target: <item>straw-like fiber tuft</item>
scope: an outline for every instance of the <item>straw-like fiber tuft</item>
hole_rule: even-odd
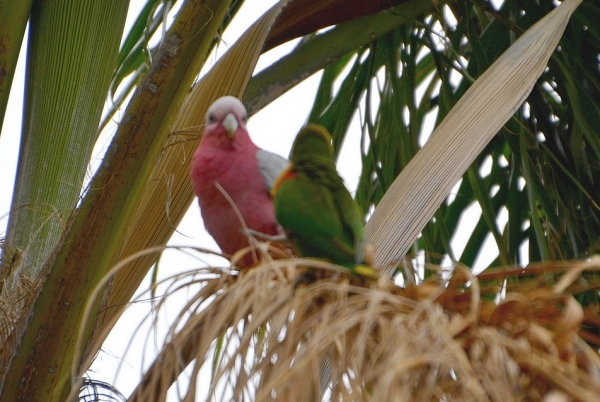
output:
[[[169,387],[188,364],[193,367],[187,398],[193,401],[200,386],[215,400],[298,401],[319,400],[324,392],[321,385],[323,378],[331,378],[325,396],[333,400],[381,401],[386,400],[434,401],[447,400],[467,401],[552,400],[600,401],[600,361],[597,351],[582,339],[597,340],[597,316],[574,299],[573,295],[583,290],[579,279],[581,263],[498,270],[474,277],[465,269],[457,268],[449,281],[433,277],[420,284],[402,287],[382,278],[378,280],[358,277],[340,267],[314,260],[290,259],[264,262],[256,267],[240,272],[205,268],[193,274],[203,276],[201,288],[174,325],[159,357],[146,373],[142,383],[131,400],[162,400]],[[210,385],[195,382],[202,362],[210,361],[217,343],[221,341]],[[600,258],[585,263],[587,269],[598,269]],[[588,289],[599,284],[587,278]],[[579,276],[569,273],[579,269]]]

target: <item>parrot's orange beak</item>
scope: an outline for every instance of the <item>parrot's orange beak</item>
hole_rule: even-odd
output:
[[[225,129],[227,137],[232,141],[235,137],[236,132],[238,128],[238,123],[236,118],[234,114],[232,113],[228,113],[223,120],[222,125]]]

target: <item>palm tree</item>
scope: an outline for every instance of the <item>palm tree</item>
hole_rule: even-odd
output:
[[[597,4],[570,0],[557,8],[553,2],[506,1],[497,9],[490,2],[388,1],[375,2],[282,0],[256,22],[206,75],[194,82],[220,35],[243,2],[185,1],[158,47],[152,48],[148,42],[173,3],[149,0],[119,49],[127,8],[122,1],[0,2],[0,44],[0,74],[0,109],[3,115],[27,19],[29,26],[24,124],[17,178],[2,257],[2,398],[8,400],[61,400],[78,394],[77,374],[84,371],[193,200],[183,155],[190,156],[199,142],[203,113],[214,99],[227,93],[242,97],[252,114],[314,72],[324,71],[309,119],[330,129],[338,152],[357,110],[361,115],[362,174],[355,196],[365,211],[373,211],[366,228],[369,242],[376,246],[375,263],[382,273],[394,271],[405,260],[422,257],[431,265],[449,259],[457,267],[472,266],[489,233],[500,252],[478,280],[466,269],[456,268],[449,283],[419,281],[405,265],[396,275],[403,286],[332,275],[298,290],[293,277],[302,260],[271,261],[241,277],[209,268],[201,272],[203,287],[189,307],[188,313],[132,398],[160,398],[184,367],[196,357],[199,366],[215,343],[238,338],[239,349],[230,357],[226,347],[216,346],[215,383],[235,371],[237,380],[224,382],[239,399],[246,392],[258,399],[306,400],[319,392],[322,355],[327,355],[333,394],[358,399],[381,399],[392,392],[413,393],[417,399],[450,395],[494,399],[516,388],[542,395],[553,387],[566,394],[579,387],[578,399],[593,398],[597,385],[582,367],[597,367],[595,352],[579,340],[578,331],[592,344],[599,344],[593,317],[597,276],[582,274],[580,283],[567,274],[543,297],[536,293],[536,309],[524,311],[522,299],[496,306],[492,299],[508,292],[526,294],[544,278],[548,287],[566,265],[550,266],[549,261],[591,257],[598,247],[600,193],[594,184],[600,151],[596,134],[600,112],[600,32],[595,22],[600,14]],[[103,160],[88,185],[84,178],[98,130],[126,100],[133,93]],[[492,337],[506,363],[502,386],[465,363],[465,349],[474,362],[493,365],[478,354]],[[450,245],[464,211],[477,202],[482,214],[459,257]],[[304,38],[290,54],[255,76],[251,76],[259,54],[297,36]],[[417,350],[419,336],[440,355],[452,351],[450,359],[412,361],[406,353]],[[269,283],[275,277],[282,282],[270,301],[251,299],[255,283]],[[422,135],[425,120],[434,113],[437,128],[424,147]],[[579,329],[582,319],[566,326],[561,320],[576,311],[587,317],[585,334]],[[529,261],[547,263],[526,273],[505,267]],[[256,364],[248,371],[234,367],[235,358],[253,356]],[[426,336],[438,334],[429,323],[440,322],[452,339]],[[522,339],[538,352],[536,359],[523,357]],[[558,378],[563,363],[578,360],[573,371]],[[554,339],[556,354],[541,347],[544,336]],[[540,318],[521,329],[515,316]],[[106,97],[116,98],[115,107],[101,116]],[[338,269],[325,264],[303,261],[327,272]],[[224,314],[208,322],[204,311],[220,311]],[[427,318],[415,333],[408,324]],[[397,365],[408,360],[425,371]],[[456,193],[444,200],[458,180]],[[306,380],[308,387],[288,386]],[[437,384],[419,390],[414,384]],[[427,269],[428,278],[441,278]],[[336,336],[319,338],[324,331]]]

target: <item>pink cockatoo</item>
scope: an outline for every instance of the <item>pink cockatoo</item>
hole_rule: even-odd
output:
[[[285,158],[261,149],[252,142],[246,129],[247,113],[241,101],[231,95],[217,99],[207,111],[204,134],[192,160],[190,173],[193,189],[198,198],[202,216],[207,230],[224,253],[231,254],[249,245],[239,217],[235,210],[236,207],[248,229],[268,235],[280,235],[282,231],[276,220],[273,205],[269,191],[281,172],[290,164]],[[242,263],[247,266],[252,264],[252,255],[248,254]],[[229,200],[223,193],[228,194]]]

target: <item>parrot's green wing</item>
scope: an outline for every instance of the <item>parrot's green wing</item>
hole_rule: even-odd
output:
[[[334,195],[334,202],[338,210],[344,228],[349,234],[351,238],[354,251],[354,263],[362,263],[363,259],[363,254],[364,244],[362,212],[345,187],[341,178],[337,176],[338,179],[332,191]]]
[[[344,226],[335,204],[333,194],[325,187],[316,183],[304,174],[298,174],[282,182],[277,191],[275,199],[275,208],[277,220],[287,232],[294,245],[297,253],[301,256],[307,256],[326,259],[338,263],[354,263],[354,257],[353,242]]]
[[[333,153],[330,135],[324,127],[314,124],[308,124],[297,136],[291,154],[292,165],[278,180],[275,199],[276,217],[281,226],[286,230],[298,253],[302,256],[324,258],[339,264],[350,266],[355,263],[362,261],[362,253],[355,252],[362,249],[363,230],[362,215],[337,172],[333,160]]]

